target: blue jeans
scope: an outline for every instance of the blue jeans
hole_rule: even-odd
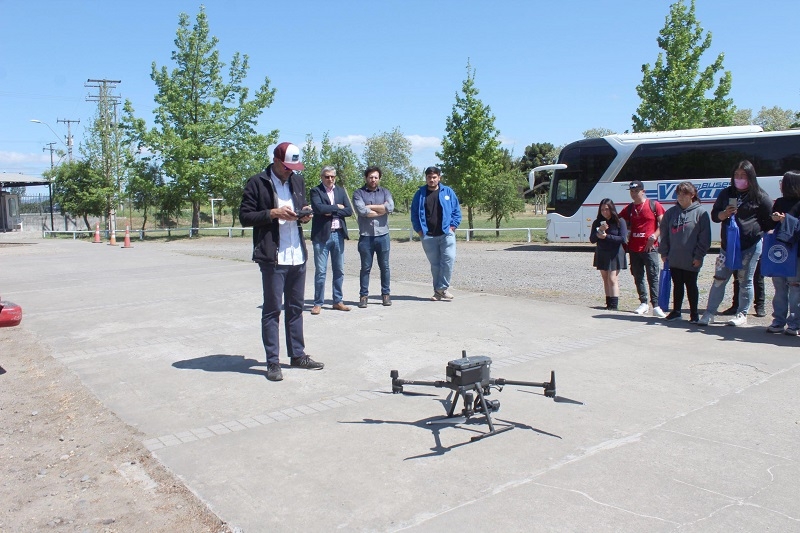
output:
[[[282,302],[285,314],[285,332],[288,357],[293,358],[304,356],[303,312],[306,268],[305,264],[294,266],[259,263],[262,276],[263,299],[261,325],[262,329],[262,340],[265,350],[268,363],[279,363],[279,327]]]
[[[785,325],[792,329],[800,329],[800,263],[799,261],[795,277],[773,277],[772,280],[775,292],[772,304],[773,306],[773,326],[781,327]]]
[[[749,311],[754,297],[753,278],[762,250],[762,243],[760,239],[755,245],[742,251],[742,268],[736,272],[740,288],[738,307],[738,312],[746,315]],[[706,313],[716,314],[725,294],[725,288],[734,271],[725,266],[725,253],[722,249],[716,261],[714,279],[709,293]]]
[[[433,286],[436,291],[443,291],[449,288],[454,264],[456,256],[456,238],[454,232],[439,236],[432,236],[424,235],[421,242],[426,255],[430,263],[433,282]]]
[[[660,268],[661,264],[659,255],[657,251],[649,252],[630,252],[630,269],[634,279],[640,303],[647,303],[648,291],[649,288],[650,303],[657,308],[659,296],[658,287]]]
[[[390,243],[390,238],[389,234],[377,236],[359,236],[358,249],[361,258],[360,281],[360,296],[368,296],[369,292],[369,281],[374,255],[377,255],[379,270],[380,270],[381,294],[386,295],[390,294],[390,269],[389,265]]]
[[[314,242],[313,245],[315,268],[314,287],[315,285],[314,304],[320,306],[324,303],[324,290],[326,278],[328,256],[330,255],[333,272],[332,289],[332,296],[334,304],[342,302],[343,296],[342,290],[344,275],[343,267],[344,263],[344,237],[343,232],[339,230],[334,230],[324,244]]]

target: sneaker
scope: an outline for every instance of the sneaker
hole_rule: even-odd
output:
[[[392,302],[389,294],[383,294],[382,297],[382,305],[385,306],[391,306]]]
[[[690,317],[689,323],[692,324],[698,324],[699,322],[699,318],[697,314],[691,314]]]
[[[662,311],[660,307],[656,306],[657,307],[654,307],[652,312],[653,316],[660,318],[664,318],[668,316]],[[677,317],[680,318],[680,312]]]
[[[796,336],[800,335],[800,330],[791,328],[787,328],[784,332],[785,335],[792,336]]]
[[[324,368],[324,364],[319,362],[313,361],[309,356],[305,355],[297,358],[291,358],[291,367],[296,368],[302,368],[312,370],[319,370]]]
[[[766,317],[767,315],[765,308],[762,306],[756,306],[755,309],[755,316],[760,318],[762,317]]]
[[[647,303],[642,303],[636,308],[637,309],[633,312],[638,315],[642,315],[648,311],[649,307]]]
[[[438,301],[442,300],[442,296],[440,292],[437,290],[436,290],[433,295],[430,299],[432,301]]]
[[[667,322],[675,321],[681,319],[681,313],[676,311],[672,311],[665,317]]]
[[[441,296],[441,299],[446,300],[450,300],[454,299],[454,295],[450,293],[446,289],[438,292]]]
[[[281,381],[283,378],[281,368],[278,363],[268,363],[267,368],[267,379],[271,381]]]
[[[746,325],[747,321],[746,315],[742,313],[737,313],[734,317],[727,321],[727,325],[732,326],[737,326]]]
[[[720,314],[726,316],[732,316],[737,314],[738,310],[737,306],[732,306],[727,309],[721,312]]]
[[[782,325],[777,325],[773,324],[769,326],[768,326],[766,330],[767,333],[774,333],[779,334],[784,332],[785,327]]]
[[[712,323],[714,322],[714,315],[706,312],[699,320],[697,323],[701,326],[707,326]]]
[[[368,296],[360,296],[359,301],[358,307],[361,308],[366,308],[368,303]]]

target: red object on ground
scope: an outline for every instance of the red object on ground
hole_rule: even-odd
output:
[[[93,243],[101,243],[101,238],[100,234],[99,223],[97,223],[96,226],[96,231],[95,231]]]
[[[130,240],[129,226],[126,226],[124,241],[122,248],[132,248],[132,246]]]
[[[22,311],[21,307],[11,302],[5,301],[0,301],[0,327],[10,327],[19,325],[22,318]]]

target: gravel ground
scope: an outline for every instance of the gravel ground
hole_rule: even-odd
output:
[[[600,275],[592,265],[594,246],[534,243],[503,243],[460,240],[457,245],[457,256],[452,282],[452,291],[465,290],[593,307],[606,306]],[[250,261],[250,238],[203,237],[198,239],[171,241],[163,244],[183,253],[245,261]],[[390,261],[393,280],[429,283],[431,278],[428,263],[418,241],[392,241]],[[620,309],[631,311],[638,306],[638,297],[630,272],[621,272],[620,277],[621,294]],[[700,309],[704,309],[713,276],[713,266],[718,254],[708,254],[700,275]],[[356,239],[347,241],[345,256],[345,274],[358,277],[360,265]],[[752,309],[748,324],[768,326],[771,318],[754,318]],[[727,308],[732,296],[732,282],[730,282],[721,309]],[[767,308],[769,312],[773,290],[771,282],[767,278]],[[378,283],[378,270],[375,264],[372,274],[375,280],[371,285]],[[357,295],[344,295],[347,301],[357,300]],[[688,303],[684,299],[684,308],[688,316]]]

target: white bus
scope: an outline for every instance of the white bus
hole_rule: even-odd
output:
[[[562,149],[556,164],[537,167],[529,173],[530,187],[534,186],[534,173],[543,170],[553,170],[547,207],[547,239],[551,242],[588,242],[592,222],[596,219],[600,200],[610,198],[620,210],[631,201],[628,189],[629,182],[636,179],[643,181],[649,199],[658,200],[667,209],[676,203],[675,188],[679,182],[689,180],[697,187],[702,206],[709,212],[721,190],[729,186],[734,166],[743,159],[751,161],[755,167],[760,186],[774,199],[780,196],[779,181],[785,172],[800,169],[800,129],[765,132],[758,126],[731,127],[612,135],[573,142]],[[719,224],[712,224],[712,239],[719,240]]]

